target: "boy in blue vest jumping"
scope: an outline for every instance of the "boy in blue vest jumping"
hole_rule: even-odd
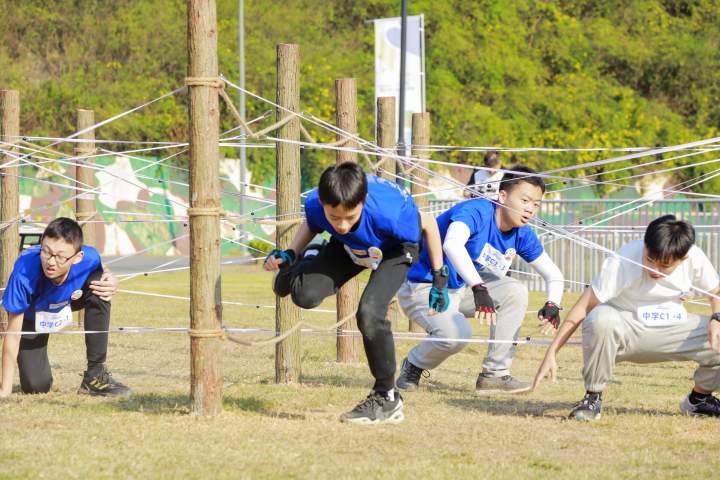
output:
[[[440,312],[448,307],[446,277],[442,277],[442,252],[437,224],[432,216],[419,212],[409,193],[394,183],[372,175],[366,175],[357,163],[347,162],[327,168],[321,176],[318,188],[309,194],[305,204],[306,221],[301,225],[288,250],[271,252],[263,265],[266,270],[277,271],[273,286],[275,293],[282,297],[291,294],[294,304],[307,309],[316,307],[327,297],[336,293],[342,285],[366,269],[372,270],[358,307],[357,319],[370,369],[375,381],[370,394],[352,410],[341,416],[341,421],[361,424],[398,423],[404,419],[402,398],[394,388],[395,360],[394,341],[390,323],[386,318],[389,303],[406,277],[409,268],[418,258],[422,236],[437,279],[432,294],[426,298],[426,305]],[[316,234],[326,231],[332,236],[330,242],[322,248],[307,248],[301,258],[297,258]]]

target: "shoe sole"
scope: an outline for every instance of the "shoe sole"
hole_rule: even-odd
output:
[[[597,413],[599,414],[595,417],[589,417],[582,415],[573,415],[569,418],[571,418],[577,421],[586,422],[596,421],[601,419],[601,413]]]
[[[403,391],[404,392],[413,392],[418,390],[419,389],[419,385],[414,385],[402,386],[396,383],[396,388]]]
[[[124,398],[132,396],[133,392],[131,391],[121,394],[106,393],[98,392],[94,392],[80,387],[77,392],[77,394],[84,395],[92,396],[109,397]]]
[[[523,387],[518,389],[475,389],[475,396],[485,396],[499,394],[503,393],[508,394],[513,394],[526,393],[531,390],[532,386]]]
[[[401,409],[400,411],[395,412],[389,417],[383,420],[377,420],[379,419],[372,420],[366,417],[358,418],[345,418],[341,417],[341,422],[346,423],[350,423],[358,425],[367,425],[390,424],[397,424],[401,423],[404,419],[404,415]]]

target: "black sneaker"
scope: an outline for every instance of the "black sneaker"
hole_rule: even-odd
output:
[[[429,376],[429,372],[414,365],[406,358],[402,362],[399,378],[396,381],[396,387],[405,391],[414,391],[418,389],[420,379],[423,374],[427,374],[424,376]]]
[[[689,394],[680,404],[680,409],[682,413],[692,416],[703,416],[720,417],[720,399],[714,396],[710,395],[698,403],[691,403]]]
[[[397,424],[404,420],[402,398],[399,392],[395,391],[393,396],[396,397],[392,401],[381,394],[371,391],[365,400],[358,404],[354,409],[349,412],[342,414],[340,418],[341,422],[369,425],[383,423]]]
[[[584,397],[572,410],[569,417],[581,421],[590,421],[599,420],[601,417],[601,411],[602,401],[600,395],[597,393],[586,393]]]
[[[102,371],[97,375],[93,376],[89,376],[87,371],[84,372],[83,379],[78,391],[79,394],[85,394],[95,396],[111,396],[124,397],[132,395],[131,389],[123,384],[113,379],[111,374],[103,367]]]

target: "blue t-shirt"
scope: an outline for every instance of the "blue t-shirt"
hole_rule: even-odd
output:
[[[73,293],[82,289],[89,275],[96,270],[101,267],[101,257],[95,248],[83,245],[81,248],[84,253],[82,260],[77,264],[72,265],[65,281],[60,285],[56,285],[44,275],[41,264],[40,253],[41,246],[37,245],[22,252],[16,261],[3,296],[2,306],[11,314],[24,313],[24,318],[31,321],[35,321],[35,311],[42,311],[56,313],[70,303]]]
[[[384,252],[406,242],[419,244],[421,235],[419,213],[412,197],[405,189],[390,181],[371,175],[367,175],[368,185],[368,194],[364,204],[360,220],[353,230],[343,236],[337,233],[326,218],[316,189],[310,192],[305,203],[305,212],[309,229],[316,234],[326,231],[361,257],[374,247]]]
[[[537,259],[544,251],[543,247],[533,230],[528,225],[514,228],[508,232],[501,232],[496,223],[496,205],[484,199],[473,199],[456,204],[437,218],[438,225],[443,243],[450,224],[456,221],[462,222],[469,227],[470,235],[465,247],[481,273],[484,269],[500,271],[511,262],[516,254],[529,263]],[[408,279],[413,282],[424,283],[432,282],[431,267],[427,252],[422,252],[419,261],[412,266],[408,274]],[[464,282],[446,256],[443,261],[449,268],[448,288],[459,288],[465,286]]]

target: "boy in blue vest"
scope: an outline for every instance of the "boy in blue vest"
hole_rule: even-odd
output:
[[[60,330],[72,322],[72,311],[85,309],[85,330],[107,332],[110,319],[110,301],[117,288],[117,280],[108,271],[104,271],[99,254],[93,247],[83,245],[82,229],[74,220],[60,217],[52,221],[43,232],[40,244],[23,251],[16,261],[2,299],[2,306],[8,313],[7,335],[3,339],[0,397],[11,395],[15,363],[18,363],[21,391],[25,393],[47,393],[52,385],[53,379],[47,351],[49,334]],[[84,374],[78,393],[103,396],[125,396],[131,393],[129,388],[113,379],[105,367],[108,333],[87,333],[85,337],[88,366]],[[20,336],[16,332],[32,332]]]
[[[442,254],[438,229],[434,217],[419,212],[411,196],[395,183],[365,173],[356,163],[348,162],[327,168],[321,176],[318,188],[309,194],[305,204],[306,221],[301,226],[287,251],[273,250],[263,264],[266,270],[277,271],[273,286],[275,293],[282,297],[290,294],[294,303],[303,308],[314,308],[349,280],[368,268],[372,270],[368,283],[362,295],[356,315],[370,369],[375,381],[370,394],[352,410],[341,416],[341,421],[361,424],[398,423],[404,419],[402,398],[394,388],[395,360],[394,343],[390,323],[386,318],[389,303],[406,277],[411,264],[417,260],[422,236],[438,281],[427,300],[431,308],[441,311],[447,308],[446,277],[442,277]],[[302,252],[315,235],[325,231],[332,235],[329,243],[321,248],[308,248],[297,262],[298,253]]]
[[[432,277],[428,260],[424,255],[410,270],[407,280],[398,291],[399,303],[409,318],[427,330],[429,339],[414,347],[402,364],[396,387],[406,391],[417,390],[423,372],[435,368],[466,345],[463,340],[471,338],[472,330],[465,316],[474,316],[491,325],[490,339],[498,342],[491,343],[476,382],[476,395],[527,392],[532,384],[511,377],[510,370],[515,349],[513,342],[517,340],[528,307],[528,290],[520,281],[506,275],[515,256],[519,256],[544,277],[547,289],[547,301],[537,315],[546,328],[557,328],[564,283],[563,275],[545,251],[529,223],[538,211],[545,189],[544,182],[529,168],[517,166],[504,175],[499,187],[497,204],[485,199],[474,199],[458,203],[438,217],[437,221],[441,234],[448,272],[450,306],[444,313],[429,315],[424,300],[431,287]]]

